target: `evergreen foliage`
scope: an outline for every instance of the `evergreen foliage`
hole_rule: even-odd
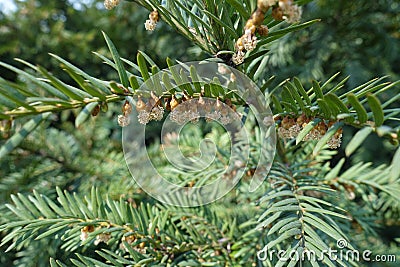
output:
[[[281,45],[296,32],[312,32],[313,27],[321,23],[319,19],[297,22],[287,12],[278,17],[279,1],[304,6],[311,13],[316,4],[311,1],[293,1],[209,0],[136,0],[123,6],[140,5],[151,13],[145,27],[157,33],[161,20],[202,50],[209,60],[233,66],[258,84],[270,103],[277,132],[276,155],[270,171],[257,191],[249,192],[252,175],[256,167],[263,138],[254,115],[246,112],[246,104],[233,93],[216,82],[192,82],[161,92],[142,91],[141,84],[151,80],[155,89],[172,84],[180,84],[179,75],[174,76],[173,59],[158,60],[151,54],[139,50],[133,60],[127,45],[118,46],[115,37],[124,33],[105,30],[103,34],[108,52],[103,49],[95,54],[113,73],[102,76],[76,64],[64,55],[49,54],[62,72],[50,66],[35,65],[35,58],[17,59],[19,66],[3,61],[0,65],[16,74],[17,80],[0,78],[0,112],[2,140],[0,150],[0,199],[5,204],[0,207],[1,264],[20,266],[362,266],[370,263],[353,259],[321,257],[327,250],[345,242],[344,252],[369,249],[374,254],[398,255],[399,232],[390,235],[393,240],[383,240],[382,228],[397,229],[400,221],[400,170],[399,81],[391,82],[388,77],[376,78],[348,89],[348,78],[337,73],[322,81],[304,79],[305,75],[298,70],[299,77],[274,77],[265,72]],[[133,180],[126,166],[121,144],[121,120],[131,108],[126,100],[131,99],[138,108],[143,96],[149,97],[152,92],[164,107],[175,99],[207,97],[231,101],[244,116],[244,126],[250,133],[251,157],[247,165],[242,167],[245,174],[236,187],[223,198],[212,204],[194,208],[186,208],[164,205],[149,197]],[[204,184],[219,176],[218,168],[212,166],[194,175],[171,167],[163,154],[158,134],[160,123],[150,123],[148,154],[157,167],[177,184],[188,187]],[[179,145],[184,153],[194,154],[205,137],[219,145],[217,160],[220,166],[229,160],[231,149],[227,134],[216,124],[200,122],[201,127],[187,127],[181,137],[169,136],[168,141]],[[393,152],[390,161],[380,165],[357,158],[370,136],[382,139]],[[267,246],[269,250],[283,250],[286,257],[293,251],[300,253],[315,252],[320,261],[297,258],[279,261],[276,255],[271,258],[262,253]],[[167,65],[173,76],[160,80],[153,79]],[[246,42],[249,33],[258,40],[241,49],[241,41]],[[106,8],[114,7],[119,1],[106,0]],[[321,1],[320,5],[334,5],[329,1]],[[349,129],[357,133],[353,136],[345,133]],[[396,262],[387,262],[385,266],[396,266]],[[123,20],[116,12],[115,21]],[[190,69],[193,78],[197,69]],[[234,147],[241,156],[242,149]],[[256,22],[261,13],[262,22]],[[79,62],[81,54],[74,55]]]

